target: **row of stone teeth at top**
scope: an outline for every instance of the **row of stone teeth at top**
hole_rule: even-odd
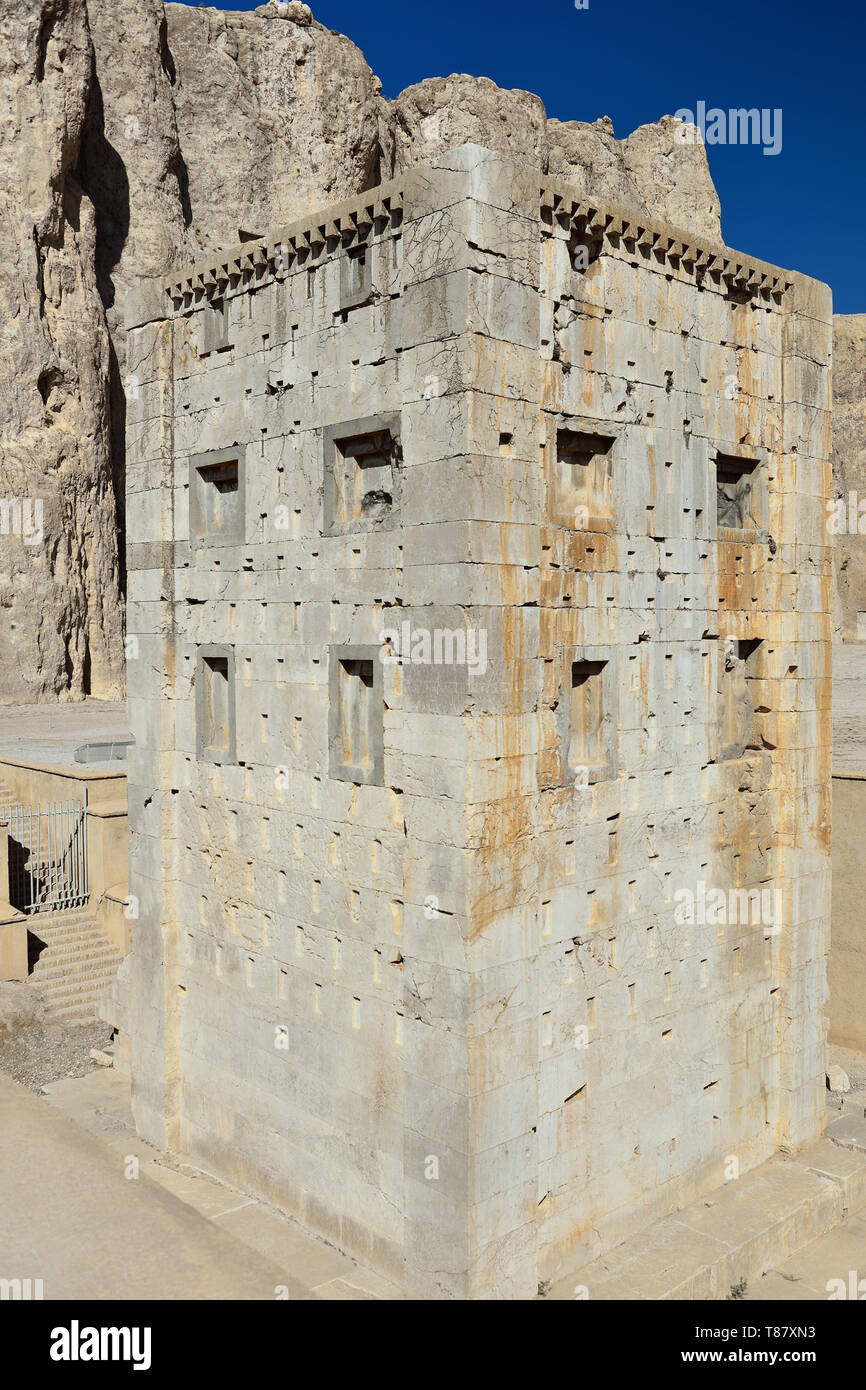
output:
[[[402,220],[402,192],[395,187],[389,193],[333,218],[313,222],[267,244],[260,240],[206,265],[194,267],[188,274],[165,285],[175,308],[186,308],[215,288],[219,290],[252,279],[285,273],[299,261],[315,261],[339,248],[348,248],[368,239],[372,232],[381,233]],[[589,203],[557,192],[549,183],[541,186],[541,225],[549,231],[555,224],[561,229],[604,239],[611,246],[621,243],[652,252],[679,265],[691,267],[697,275],[710,274],[738,288],[780,298],[792,286],[790,281],[765,264],[744,261],[715,248],[702,248],[696,242],[621,214],[592,207]]]

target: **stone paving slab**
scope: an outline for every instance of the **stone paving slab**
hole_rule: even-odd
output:
[[[833,1179],[840,1187],[843,1205],[846,1210],[855,1210],[866,1203],[866,1154],[861,1146],[844,1147],[841,1143],[826,1137],[808,1150],[808,1165],[811,1171]]]
[[[866,1295],[866,1215],[861,1211],[848,1217],[839,1225],[802,1249],[749,1289],[744,1297],[750,1301],[808,1299],[828,1300],[830,1296],[829,1280],[843,1280],[847,1290],[850,1284],[850,1271],[856,1271],[855,1283],[864,1279],[863,1291]]]
[[[0,1277],[43,1277],[47,1297],[273,1298],[276,1286],[285,1286],[291,1299],[368,1300],[400,1298],[391,1283],[267,1206],[191,1164],[161,1154],[137,1138],[132,1127],[128,1081],[113,1070],[100,1069],[86,1076],[54,1083],[41,1098],[0,1077]],[[724,1299],[739,1280],[747,1279],[746,1301],[828,1299],[828,1280],[866,1277],[866,1121],[858,1114],[843,1114],[829,1124],[826,1137],[800,1155],[775,1159],[675,1214],[554,1285],[550,1298],[573,1299],[577,1285],[586,1286],[591,1300]],[[141,1177],[134,1184],[122,1176],[130,1154],[139,1156]],[[790,1254],[785,1242],[801,1244]]]
[[[361,1300],[400,1297],[395,1286],[272,1209],[189,1163],[159,1153],[134,1135],[127,1080],[109,1068],[54,1083],[39,1097],[0,1074],[0,1277],[43,1277],[46,1298],[239,1299],[274,1300],[276,1288],[285,1287],[290,1299]],[[126,1179],[123,1173],[131,1155],[139,1158],[139,1179]]]
[[[790,1276],[779,1271],[770,1271],[755,1284],[749,1287],[743,1296],[744,1301],[810,1301],[827,1296],[821,1294],[814,1288],[807,1284],[796,1280]]]
[[[838,1119],[834,1120],[827,1126],[826,1137],[839,1146],[861,1152],[866,1152],[866,1118],[856,1113],[843,1113]]]
[[[40,761],[50,764],[75,767],[80,771],[104,764],[94,762],[84,764],[75,762],[75,751],[83,745],[128,739],[130,735],[126,702],[89,699],[81,702],[64,704],[5,707],[0,711],[0,762],[5,758]],[[106,770],[123,771],[123,762],[118,760],[104,762]]]
[[[57,1109],[6,1077],[0,1077],[0,1269],[1,1277],[42,1279],[45,1299],[173,1299],[273,1299],[275,1287],[286,1279],[285,1271],[142,1175],[138,1180],[127,1180],[102,1142]]]
[[[779,1156],[644,1230],[605,1255],[554,1283],[548,1295],[555,1299],[574,1299],[577,1289],[586,1289],[590,1300],[726,1299],[742,1280],[761,1290],[746,1296],[754,1298],[826,1298],[827,1279],[846,1277],[848,1269],[866,1269],[866,1120],[858,1115],[843,1115],[831,1122],[822,1141],[794,1157]]]

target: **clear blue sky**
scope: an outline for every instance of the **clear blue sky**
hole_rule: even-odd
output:
[[[500,86],[524,88],[540,95],[550,116],[591,121],[609,114],[618,137],[679,108],[695,109],[700,99],[710,108],[782,108],[782,149],[776,156],[764,155],[760,146],[707,146],[710,168],[721,199],[724,240],[734,248],[829,282],[836,312],[866,312],[866,193],[863,98],[866,81],[866,0],[727,0],[672,3],[668,0],[589,0],[589,9],[576,11],[573,0],[538,0],[533,4],[504,0],[443,0],[421,5],[393,0],[315,0],[312,10],[318,22],[347,34],[363,51],[389,97],[424,77],[463,72],[488,76]],[[255,9],[255,3],[236,0],[220,9]]]

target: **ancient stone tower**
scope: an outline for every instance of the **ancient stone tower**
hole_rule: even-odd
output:
[[[132,890],[139,903],[127,998],[136,1119],[143,1136],[178,1147],[280,1205],[422,1296],[516,1298],[725,1180],[732,1155],[741,1172],[821,1131],[828,901],[830,568],[823,524],[828,493],[830,297],[824,286],[607,205],[472,145],[428,167],[200,264],[130,299],[129,529]]]

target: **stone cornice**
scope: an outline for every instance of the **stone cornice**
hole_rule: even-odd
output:
[[[763,296],[778,304],[794,283],[782,269],[753,257],[745,256],[719,243],[661,223],[655,223],[642,215],[614,204],[604,204],[587,198],[563,180],[543,179],[540,190],[540,215],[543,228],[551,235],[557,224],[603,240],[607,248],[616,251],[623,249],[630,258],[640,256],[646,260],[653,254],[661,260],[692,273],[699,284],[708,276],[732,289]]]
[[[211,255],[161,280],[168,315],[192,309],[214,296],[259,286],[289,273],[301,265],[313,265],[329,254],[401,225],[403,208],[402,181],[393,180],[280,228],[270,235]],[[616,204],[592,200],[562,179],[541,177],[539,187],[539,212],[541,236],[554,235],[557,225],[602,241],[605,252],[665,264],[692,277],[697,284],[714,286],[722,292],[736,292],[779,306],[794,282],[784,270],[756,258],[743,255],[717,242],[648,218]]]
[[[402,218],[402,194],[400,183],[395,180],[278,229],[273,235],[214,254],[163,279],[162,287],[174,310],[181,312],[206,298],[238,287],[244,289],[262,284],[289,273],[299,265],[311,265],[340,247],[347,247],[367,239],[372,231],[380,232],[400,225]]]

